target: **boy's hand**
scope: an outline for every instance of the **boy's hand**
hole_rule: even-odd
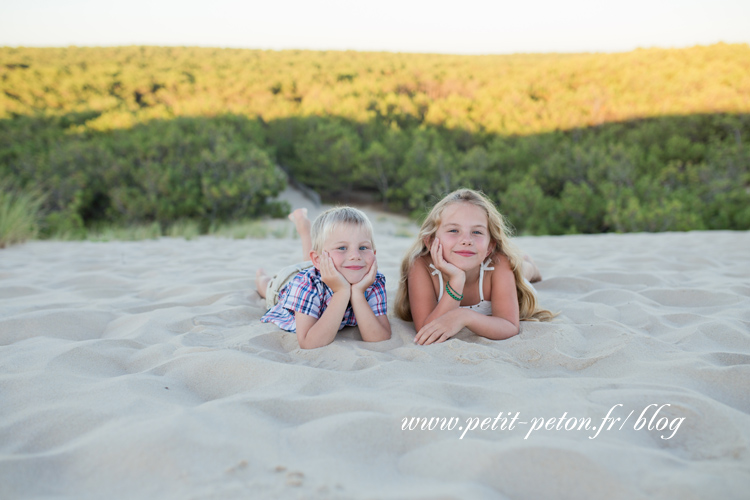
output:
[[[354,293],[359,293],[363,294],[375,281],[377,272],[377,260],[374,260],[372,265],[368,273],[364,276],[360,282],[351,285],[352,291]]]
[[[455,285],[459,281],[461,281],[461,287],[465,281],[465,272],[444,259],[442,245],[437,237],[435,237],[431,246],[430,251],[433,263],[437,269],[447,277],[449,281],[453,281]]]
[[[322,281],[335,293],[342,291],[350,292],[351,286],[344,276],[336,269],[328,252],[324,252],[320,260],[320,272]]]

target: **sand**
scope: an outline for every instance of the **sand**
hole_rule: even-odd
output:
[[[413,325],[391,317],[393,339],[380,343],[362,343],[356,328],[342,331],[332,345],[314,350],[299,350],[295,336],[259,321],[265,306],[254,290],[254,273],[259,266],[271,271],[298,259],[299,241],[292,238],[231,240],[212,237],[107,243],[34,241],[0,251],[0,498],[228,499],[241,498],[545,499],[748,498],[750,476],[750,232],[693,232],[676,233],[517,238],[518,244],[535,258],[546,278],[537,287],[542,305],[562,313],[553,323],[524,323],[520,335],[506,341],[488,341],[465,331],[441,345],[415,346]],[[389,303],[394,301],[400,260],[415,229],[402,220],[375,214],[379,264],[388,281]],[[444,429],[423,430],[414,418],[443,419]]]

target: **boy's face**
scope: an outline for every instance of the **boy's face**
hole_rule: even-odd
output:
[[[358,283],[366,276],[375,261],[375,252],[370,234],[365,228],[351,224],[339,224],[325,241],[323,245],[323,251],[329,254],[337,271],[339,271],[350,284]],[[324,258],[324,254],[318,255],[313,251],[313,262],[316,268],[320,269],[319,262],[315,257]]]

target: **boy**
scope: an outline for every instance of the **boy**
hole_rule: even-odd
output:
[[[378,272],[371,224],[365,213],[350,207],[337,207],[322,213],[311,226],[305,209],[297,209],[288,217],[294,222],[302,242],[304,257],[312,260],[291,268],[297,272],[289,281],[290,273],[281,271],[272,280],[260,269],[255,277],[258,293],[267,299],[269,310],[260,320],[274,323],[284,330],[296,333],[300,347],[306,349],[329,345],[344,326],[358,326],[363,340],[371,342],[389,340],[391,333],[388,317],[384,275]]]

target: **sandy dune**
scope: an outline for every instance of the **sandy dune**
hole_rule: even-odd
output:
[[[445,498],[530,499],[747,498],[750,483],[750,232],[696,232],[680,233],[517,238],[521,247],[534,256],[546,278],[537,287],[544,306],[562,313],[553,323],[525,323],[519,336],[495,343],[464,332],[442,345],[415,346],[413,325],[392,318],[393,339],[379,344],[361,343],[356,329],[345,330],[329,347],[303,352],[293,336],[259,320],[265,309],[254,289],[253,276],[259,266],[271,271],[299,258],[298,239],[166,239],[138,242],[32,242],[0,251],[0,498],[194,498]],[[406,222],[375,214],[380,269],[386,274],[391,305],[395,295],[399,261],[415,229]],[[452,429],[402,430],[412,417],[441,418]]]

